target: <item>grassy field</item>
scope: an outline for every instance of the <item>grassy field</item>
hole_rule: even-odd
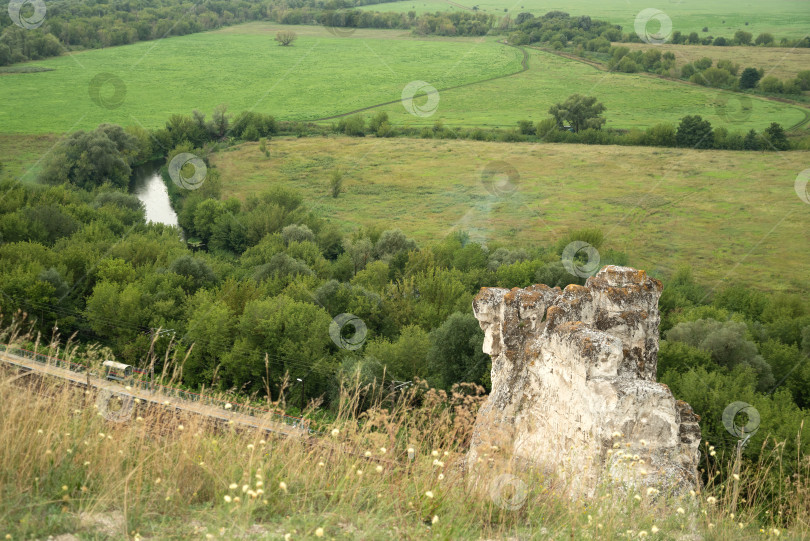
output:
[[[692,265],[699,280],[710,285],[722,280],[778,289],[795,289],[805,281],[810,255],[805,248],[809,208],[795,195],[794,180],[810,161],[810,152],[765,153],[550,144],[543,145],[397,139],[282,138],[271,141],[269,159],[260,153],[256,144],[244,144],[231,151],[215,154],[212,160],[222,174],[225,195],[242,198],[276,184],[303,191],[310,207],[347,229],[373,224],[399,228],[422,243],[440,239],[457,229],[467,230],[475,240],[520,245],[554,242],[572,229],[599,227],[606,234],[609,246],[627,253],[633,266],[667,274],[682,265]],[[518,170],[517,190],[509,197],[492,197],[481,183],[481,169],[493,162],[506,162]],[[335,200],[327,194],[329,174],[337,167],[345,172],[347,192]]]
[[[43,135],[31,136],[0,134],[0,161],[3,165],[0,175],[0,180],[4,178],[16,178],[26,182],[35,182],[38,172],[47,160],[51,150],[60,138],[54,135]]]
[[[232,111],[255,109],[286,120],[319,118],[398,98],[407,83],[423,79],[440,88],[514,72],[520,69],[521,52],[490,41],[391,39],[402,32],[366,33],[352,39],[339,39],[321,28],[292,27],[300,36],[293,47],[280,47],[273,39],[279,27],[271,24],[249,24],[219,32],[202,33],[54,58],[32,64],[54,69],[47,72],[0,75],[0,131],[7,133],[47,133],[93,128],[100,123],[140,124],[148,128],[160,127],[174,113],[190,114],[194,108],[209,113],[218,103],[228,103]],[[116,97],[114,83],[106,83],[101,89],[102,98],[118,106],[110,109],[96,104],[90,96],[91,81],[102,72],[118,76],[123,93]]]
[[[362,8],[371,11],[415,12],[420,13],[441,11],[468,10],[476,6],[480,11],[501,16],[506,12],[514,16],[521,12],[529,12],[539,16],[553,10],[565,11],[575,16],[586,15],[620,25],[627,30],[632,30],[637,13],[644,9],[653,7],[665,12],[672,21],[673,29],[687,34],[694,31],[703,34],[702,29],[708,26],[709,35],[730,37],[741,28],[756,36],[763,32],[769,32],[778,37],[800,38],[806,35],[810,26],[810,11],[805,0],[771,0],[767,2],[723,0],[688,1],[672,0],[656,4],[643,0],[467,0],[449,2],[440,0],[405,0],[400,2],[369,5]]]
[[[0,90],[5,98],[0,105],[0,130],[4,133],[56,133],[92,128],[103,122],[159,127],[174,113],[188,114],[195,109],[208,113],[219,103],[226,102],[233,112],[251,109],[270,113],[283,120],[315,120],[401,99],[403,87],[413,80],[425,80],[441,91],[437,112],[425,117],[410,115],[399,102],[385,107],[394,125],[431,125],[438,119],[451,126],[513,127],[519,119],[544,119],[550,106],[575,92],[597,96],[607,107],[608,126],[619,128],[646,127],[661,121],[676,122],[687,114],[700,114],[719,126],[725,122],[714,106],[725,99],[718,91],[635,74],[605,73],[583,63],[535,50],[529,51],[529,70],[520,74],[522,51],[499,44],[492,39],[417,39],[399,31],[361,30],[346,38],[337,38],[320,27],[293,27],[300,37],[293,47],[278,47],[272,39],[279,26],[253,23],[218,31],[83,53],[30,64],[54,69],[46,72],[0,75]],[[806,118],[802,109],[788,104],[755,99],[750,118],[727,126],[733,130],[761,129],[775,120],[787,128]],[[120,82],[102,85],[101,98],[118,107],[104,108],[90,97],[91,80],[106,72],[120,78]],[[443,89],[513,73],[516,75],[447,90]],[[123,90],[120,103],[116,102],[115,83]]]
[[[720,60],[728,60],[741,65],[741,70],[747,67],[764,68],[766,77],[770,75],[784,80],[795,78],[798,72],[810,69],[810,49],[802,48],[740,47],[692,46],[665,44],[653,46],[642,43],[623,43],[614,45],[627,47],[633,50],[640,50],[645,51],[653,47],[659,48],[662,53],[670,51],[675,55],[677,67],[704,57],[711,58],[716,63]]]
[[[395,125],[431,125],[439,118],[448,126],[465,126],[512,127],[520,119],[539,120],[548,116],[547,111],[553,104],[565,100],[571,93],[580,93],[597,97],[606,107],[607,126],[617,128],[644,128],[659,122],[678,123],[683,116],[698,114],[708,119],[716,126],[722,125],[733,131],[761,130],[774,121],[788,127],[806,119],[806,114],[801,107],[757,98],[753,98],[750,116],[743,119],[728,118],[718,106],[727,102],[729,93],[713,89],[666,80],[641,74],[606,73],[584,63],[541,51],[529,49],[529,70],[506,78],[442,92],[436,113],[429,117],[419,117],[409,114],[400,103],[383,107]]]

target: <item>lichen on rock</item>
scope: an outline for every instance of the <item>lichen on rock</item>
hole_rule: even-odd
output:
[[[473,311],[485,333],[484,352],[492,356],[492,391],[478,415],[466,466],[471,472],[500,467],[491,460],[481,461],[485,449],[498,448],[509,458],[511,469],[517,463],[547,471],[566,481],[566,485],[572,494],[592,494],[599,482],[609,480],[624,486],[646,487],[681,492],[696,488],[700,437],[699,420],[687,403],[675,399],[667,386],[656,382],[659,316],[658,301],[663,285],[640,270],[608,265],[582,285],[569,285],[563,290],[537,284],[524,289],[483,288],[473,301]]]

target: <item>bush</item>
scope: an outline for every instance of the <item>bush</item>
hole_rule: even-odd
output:
[[[619,62],[616,67],[618,71],[626,73],[635,73],[640,71],[639,65],[628,56],[624,56]]]
[[[346,135],[352,136],[363,137],[365,136],[365,118],[360,115],[354,115],[349,117],[345,117],[340,120],[337,127],[337,131]]]
[[[661,123],[648,128],[647,133],[649,144],[655,146],[675,146],[676,142],[676,128],[671,124],[665,123]]]
[[[773,76],[768,76],[763,79],[760,83],[760,88],[763,92],[770,93],[783,93],[784,87],[782,81]]]

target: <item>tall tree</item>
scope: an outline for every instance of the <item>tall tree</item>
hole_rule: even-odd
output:
[[[704,149],[712,147],[714,139],[712,126],[708,120],[704,120],[698,115],[690,115],[683,118],[677,129],[676,136],[677,146]]]
[[[605,106],[597,101],[596,97],[573,94],[567,98],[566,102],[555,104],[549,109],[549,113],[553,116],[559,127],[562,127],[567,121],[575,132],[589,128],[598,129],[605,123],[605,119],[600,116],[605,110]]]

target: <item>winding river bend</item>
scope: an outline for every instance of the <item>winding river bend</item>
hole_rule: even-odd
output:
[[[144,205],[146,213],[146,221],[179,227],[177,215],[171,205],[167,188],[163,181],[160,172],[162,162],[152,162],[134,168],[130,187],[130,192],[137,197]]]

